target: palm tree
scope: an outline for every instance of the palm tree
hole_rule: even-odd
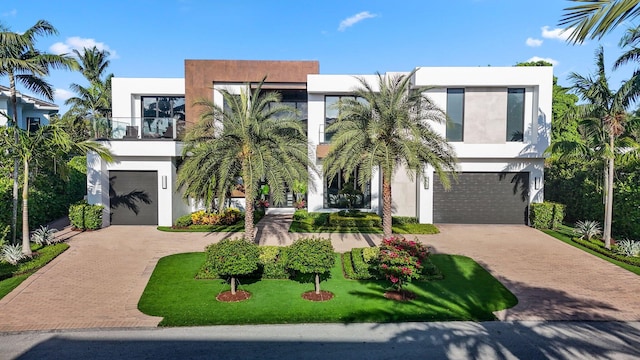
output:
[[[92,136],[99,137],[98,121],[103,118],[108,118],[111,114],[111,80],[114,75],[109,73],[103,80],[104,73],[111,62],[108,59],[110,53],[105,50],[100,50],[95,47],[91,48],[85,48],[81,51],[74,49],[73,51],[79,61],[79,69],[90,84],[86,87],[75,83],[70,85],[71,90],[78,95],[65,101],[65,105],[71,105],[70,109],[65,115],[65,120],[73,119],[72,123],[79,124],[83,124],[87,123],[91,125],[92,132]]]
[[[554,149],[564,149],[564,152],[580,156],[589,155],[602,159],[606,163],[605,176],[605,214],[603,239],[607,248],[611,247],[612,218],[613,204],[613,187],[615,179],[615,157],[623,152],[628,156],[637,154],[638,144],[630,138],[625,136],[625,127],[629,117],[626,110],[639,94],[640,89],[634,79],[624,82],[620,88],[615,92],[609,89],[605,68],[603,47],[599,47],[596,52],[596,58],[597,74],[585,77],[575,73],[570,74],[569,78],[572,82],[574,92],[587,103],[579,106],[577,116],[584,119],[581,123],[586,140],[574,146],[570,144],[553,144]]]
[[[48,21],[40,20],[22,34],[9,31],[6,27],[0,28],[0,76],[8,76],[10,85],[10,95],[12,107],[12,124],[14,128],[14,140],[17,145],[19,141],[17,112],[17,97],[16,82],[20,83],[29,90],[44,97],[53,102],[53,88],[43,78],[49,74],[49,69],[73,69],[77,67],[77,61],[65,55],[58,55],[43,53],[35,49],[35,41],[37,36],[56,35],[57,31]],[[14,164],[13,180],[12,239],[15,244],[17,229],[16,230],[18,199],[18,159],[16,156]]]
[[[207,99],[200,99],[194,102],[194,106],[201,106],[203,110],[200,114],[199,122],[189,129],[185,137],[185,160],[178,173],[178,186],[185,189],[185,198],[190,197],[210,204],[216,196],[218,206],[221,210],[225,195],[240,176],[244,186],[245,208],[245,238],[252,241],[254,237],[254,203],[257,198],[260,182],[265,181],[269,185],[274,202],[284,202],[287,184],[293,184],[295,180],[306,179],[311,163],[305,134],[301,122],[289,116],[296,111],[284,105],[278,104],[281,98],[277,92],[261,92],[266,76],[252,93],[244,90],[237,96],[226,90],[220,90],[226,106],[222,107]]]
[[[112,157],[109,151],[102,145],[94,142],[86,141],[78,143],[74,143],[66,132],[61,128],[54,124],[50,124],[41,127],[35,131],[26,130],[14,128],[12,133],[17,133],[19,141],[16,143],[12,138],[11,131],[7,128],[3,129],[0,138],[0,142],[9,147],[21,162],[23,167],[22,210],[22,250],[25,255],[30,256],[31,252],[29,240],[28,196],[30,173],[30,164],[34,161],[41,159],[49,159],[54,158],[61,153],[76,153],[85,154],[90,151],[94,151],[102,158],[107,161],[112,161]]]
[[[633,19],[640,15],[640,0],[569,0],[579,4],[564,9],[564,14],[559,23],[560,26],[566,26],[567,31],[571,31],[568,41],[572,43],[582,43],[587,39],[599,39],[625,21]]]
[[[338,120],[329,126],[325,131],[334,133],[329,152],[323,163],[324,172],[330,181],[341,172],[347,178],[356,171],[359,176],[359,185],[363,187],[378,167],[382,180],[382,208],[384,237],[392,236],[392,197],[391,182],[396,171],[404,165],[410,178],[417,174],[425,176],[426,166],[431,165],[445,187],[450,187],[449,175],[456,170],[456,159],[454,150],[443,137],[432,129],[430,122],[443,123],[446,119],[446,114],[431,101],[424,93],[428,88],[411,89],[411,79],[416,70],[406,75],[389,75],[385,77],[378,73],[379,90],[377,90],[363,78],[358,78],[360,85],[354,92],[355,98],[347,98],[342,101]]]
[[[91,48],[84,48],[82,52],[74,48],[73,52],[79,60],[79,70],[83,75],[91,84],[99,82],[102,82],[102,78],[107,68],[110,64],[108,58],[111,54],[105,50],[99,50],[95,45]],[[107,76],[108,79],[111,76]]]

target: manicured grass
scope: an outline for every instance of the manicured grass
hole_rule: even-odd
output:
[[[42,247],[34,244],[32,246],[32,251],[37,252],[37,256],[36,256],[30,260],[21,262],[16,265],[12,265],[7,263],[0,263],[0,294],[0,299],[2,298],[14,289],[30,276],[55,258],[60,254],[68,249],[69,245],[65,243],[61,243]]]
[[[335,298],[326,302],[310,302],[301,298],[301,293],[313,290],[313,283],[288,280],[241,280],[240,289],[252,292],[250,300],[236,303],[222,303],[214,299],[218,294],[229,289],[229,285],[221,280],[197,280],[193,278],[205,260],[205,253],[187,253],[174,255],[160,259],[138,304],[140,310],[149,315],[164,317],[160,326],[180,326],[232,324],[339,322],[343,323],[360,322],[431,321],[461,320],[482,321],[495,319],[493,312],[514,306],[517,302],[516,297],[472,259],[463,256],[433,255],[432,260],[444,274],[444,280],[414,283],[407,287],[418,295],[417,299],[406,302],[398,302],[382,297],[387,287],[385,282],[348,280],[344,278],[338,253],[329,280],[321,282],[321,289],[334,292]]]
[[[640,276],[640,267],[628,264],[617,260],[612,258],[593,250],[586,247],[572,240],[571,228],[567,227],[562,227],[557,230],[541,230],[545,233],[559,240],[609,262],[627,270],[636,274]]]
[[[392,226],[393,233],[398,234],[439,234],[439,229],[435,225],[431,224],[398,224]]]

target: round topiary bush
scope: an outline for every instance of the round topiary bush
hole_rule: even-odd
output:
[[[320,274],[329,273],[335,262],[335,256],[333,247],[330,239],[304,238],[295,241],[290,247],[288,251],[288,268],[306,274],[315,274],[315,290],[316,294],[320,294]]]
[[[257,245],[242,238],[235,239],[225,239],[217,243],[209,245],[206,249],[207,255],[207,266],[210,272],[230,279],[232,294],[236,295],[236,278],[242,275],[246,275],[251,273],[258,269],[260,252]]]

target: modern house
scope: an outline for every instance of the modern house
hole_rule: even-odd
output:
[[[28,129],[36,130],[39,126],[48,124],[50,119],[50,115],[57,113],[59,109],[57,105],[40,99],[17,92],[16,96],[17,102],[17,112],[18,126],[23,129]],[[0,126],[5,126],[13,117],[13,110],[10,93],[10,88],[0,85]]]
[[[89,156],[88,199],[90,203],[105,205],[104,225],[127,224],[171,225],[176,218],[197,209],[194,202],[185,202],[175,184],[176,172],[182,157],[180,134],[198,120],[199,109],[190,105],[196,99],[205,97],[224,107],[219,88],[234,92],[253,87],[267,76],[263,90],[281,92],[282,101],[298,109],[300,119],[306,126],[310,148],[319,170],[331,144],[331,135],[324,129],[339,116],[337,104],[342,97],[351,97],[358,82],[354,75],[320,75],[317,61],[273,61],[185,60],[185,79],[112,78],[113,118],[109,120],[109,133],[105,143],[115,155],[115,163],[107,163],[94,156]],[[446,192],[431,169],[427,168],[427,177],[410,180],[403,170],[396,173],[392,184],[395,215],[417,217],[421,223],[504,223],[526,224],[529,204],[543,200],[544,151],[549,146],[552,102],[552,67],[419,67],[411,79],[414,86],[430,86],[428,96],[446,112],[449,118],[448,123],[432,125],[455,147],[459,161],[457,181]],[[330,182],[321,175],[311,178],[307,198],[309,211],[331,211],[345,207],[344,188],[348,185],[340,175]],[[375,176],[356,194],[356,208],[378,212],[381,207],[379,176]],[[242,193],[236,193],[232,203],[239,207],[244,207]],[[376,86],[377,76],[363,75],[364,79]],[[292,207],[293,197],[289,196],[286,202],[275,206]]]

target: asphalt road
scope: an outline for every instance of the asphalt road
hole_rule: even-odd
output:
[[[7,359],[268,359],[440,359],[640,359],[640,322],[447,322],[443,323],[356,324],[326,324],[227,326],[175,328],[58,331],[13,333],[0,334],[0,359]]]

